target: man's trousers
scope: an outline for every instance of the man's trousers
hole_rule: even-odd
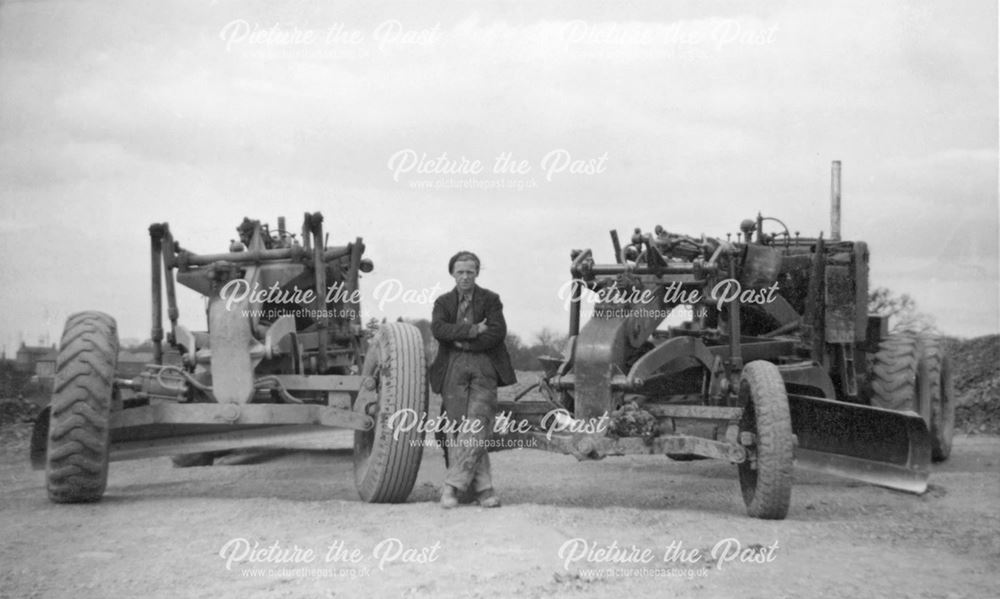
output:
[[[497,406],[497,372],[485,353],[455,352],[450,358],[450,362],[442,393],[444,410],[447,414],[449,424],[460,423],[464,414],[467,421],[461,429],[468,429],[473,421],[479,423],[478,432],[463,430],[447,436],[449,466],[445,482],[463,493],[470,488],[475,494],[493,488],[486,441],[491,440]]]

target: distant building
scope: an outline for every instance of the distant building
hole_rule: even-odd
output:
[[[50,347],[40,346],[26,346],[23,341],[16,354],[15,367],[20,373],[32,375],[28,384],[24,389],[24,395],[46,399],[53,389],[57,355],[57,350],[54,344]]]
[[[54,344],[50,347],[38,346],[27,346],[23,342],[17,352],[15,361],[17,365],[18,370],[25,373],[32,373],[40,379],[54,379],[57,350]]]

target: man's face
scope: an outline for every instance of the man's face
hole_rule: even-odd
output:
[[[452,272],[457,288],[464,293],[473,290],[478,272],[475,261],[469,260],[461,260],[455,262]]]

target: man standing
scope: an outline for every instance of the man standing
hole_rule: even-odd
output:
[[[445,450],[450,459],[441,497],[441,507],[452,508],[458,506],[458,494],[471,490],[482,507],[499,507],[500,501],[493,489],[486,441],[491,438],[497,406],[497,387],[515,384],[516,378],[505,345],[506,325],[499,295],[475,284],[480,268],[480,261],[473,252],[460,251],[449,260],[449,272],[457,283],[453,290],[438,297],[433,308],[432,333],[439,343],[439,350],[430,370],[431,389],[443,396],[442,412],[450,423],[460,423],[465,417],[466,421],[457,434],[449,434]]]

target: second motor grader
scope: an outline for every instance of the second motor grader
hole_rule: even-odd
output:
[[[598,263],[591,250],[572,251],[569,342],[564,357],[543,359],[545,374],[539,385],[546,400],[502,402],[499,408],[536,429],[512,434],[531,446],[571,454],[581,459],[627,454],[664,454],[675,459],[714,458],[735,463],[748,514],[757,518],[782,519],[789,510],[794,465],[917,493],[926,491],[930,461],[946,459],[950,451],[954,414],[949,364],[937,339],[910,334],[888,334],[888,318],[868,313],[868,248],[864,242],[842,241],[839,234],[839,172],[835,165],[832,238],[798,236],[777,219],[761,217],[743,221],[735,240],[673,234],[658,225],[651,234],[637,229],[624,246],[612,230],[613,262]],[[585,293],[598,297],[591,318],[581,327],[581,301]],[[686,310],[687,317],[673,326],[662,326],[668,314]]]

